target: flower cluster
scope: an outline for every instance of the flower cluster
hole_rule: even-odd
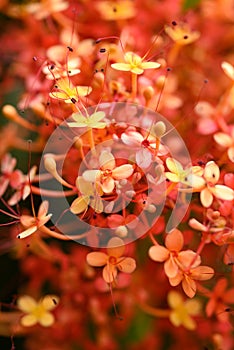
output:
[[[16,284],[6,282],[0,297],[0,334],[12,342],[12,348],[20,349],[20,339],[24,338],[24,348],[37,350],[98,349],[114,350],[120,348],[136,350],[145,347],[172,350],[184,348],[233,350],[233,318],[234,212],[234,125],[233,121],[234,95],[233,38],[231,34],[234,15],[231,1],[154,1],[103,0],[93,1],[45,0],[21,3],[5,0],[0,3],[3,32],[0,42],[2,62],[2,105],[0,161],[0,206],[2,235],[0,250],[9,267],[16,264],[21,278],[15,277]]]

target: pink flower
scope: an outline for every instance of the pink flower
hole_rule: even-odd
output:
[[[19,187],[23,180],[23,175],[21,171],[19,170],[14,170],[14,169],[16,165],[16,159],[12,158],[10,154],[5,154],[2,160],[1,165],[1,171],[2,175],[0,177],[0,196],[4,196],[3,195],[7,189],[8,185],[15,189]]]
[[[85,181],[96,183],[100,185],[104,193],[110,193],[114,190],[115,186],[115,181],[126,179],[131,176],[134,170],[132,165],[126,164],[120,166],[116,166],[115,158],[111,153],[107,151],[103,151],[100,156],[99,159],[100,166],[100,170],[87,170],[83,173],[83,177]]]

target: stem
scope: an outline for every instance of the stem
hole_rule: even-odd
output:
[[[181,46],[180,44],[179,46],[179,44],[175,42],[168,54],[167,59],[167,60],[169,64],[169,65],[173,65],[179,53]]]
[[[171,183],[168,187],[166,191],[166,195],[168,195],[177,185],[177,183]]]
[[[93,134],[93,130],[92,128],[88,128],[87,134],[88,133],[89,142],[91,150],[92,153],[95,154],[95,144]]]
[[[87,236],[89,232],[84,233],[79,235],[75,235],[67,236],[51,230],[45,226],[41,226],[39,230],[44,233],[54,238],[55,238],[66,241],[70,241],[76,239],[80,239],[86,237],[88,237]]]
[[[189,271],[192,267],[192,266],[196,260],[199,255],[200,255],[206,244],[206,239],[209,234],[204,234],[202,241],[200,243],[196,252],[196,254],[189,265],[186,269],[185,271]]]
[[[133,73],[132,74],[132,98],[135,99],[137,94],[137,74]]]
[[[33,194],[47,196],[55,198],[59,198],[64,197],[71,196],[77,193],[78,192],[74,190],[66,191],[57,191],[42,189],[35,186],[31,186],[31,190]]]
[[[141,309],[146,313],[152,316],[161,318],[165,317],[166,318],[170,316],[171,310],[167,309],[164,310],[162,309],[155,308],[143,302],[139,302],[138,304]]]

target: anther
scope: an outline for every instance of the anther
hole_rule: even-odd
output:
[[[100,53],[105,53],[106,51],[106,49],[105,48],[101,48],[100,51]]]
[[[73,49],[69,46],[67,46],[68,50],[71,52],[73,52]]]
[[[187,39],[188,39],[188,35],[186,35],[182,38]]]
[[[176,21],[172,21],[172,25],[175,26],[177,25],[177,22]]]
[[[77,102],[75,98],[71,98],[71,102],[74,104]]]

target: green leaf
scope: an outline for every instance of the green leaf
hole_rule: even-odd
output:
[[[183,11],[187,11],[187,10],[196,8],[199,5],[200,1],[201,0],[184,0],[182,7]]]

